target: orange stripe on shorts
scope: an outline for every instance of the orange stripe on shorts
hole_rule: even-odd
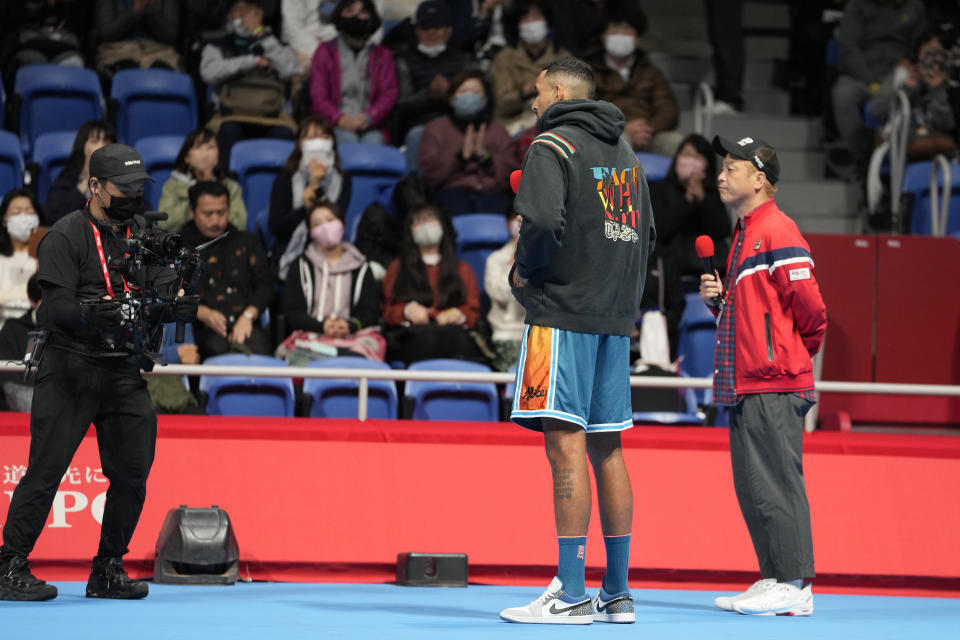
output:
[[[521,384],[518,409],[522,411],[534,411],[547,409],[550,388],[553,357],[552,348],[554,329],[547,327],[531,326],[528,332],[525,361]]]

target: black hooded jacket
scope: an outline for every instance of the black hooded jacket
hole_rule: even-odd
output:
[[[513,289],[514,295],[525,308],[526,323],[588,333],[630,335],[641,300],[648,258],[653,250],[656,237],[646,178],[629,144],[621,138],[625,121],[622,112],[609,102],[585,100],[567,100],[550,105],[537,124],[541,134],[535,138],[525,158],[521,181],[513,208],[523,217],[516,253],[516,270],[529,282],[523,287]]]

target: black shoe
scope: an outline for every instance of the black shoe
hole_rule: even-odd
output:
[[[86,598],[141,599],[148,595],[148,585],[144,582],[130,579],[122,567],[121,558],[95,558],[86,589]]]
[[[33,576],[30,570],[31,566],[26,558],[14,556],[8,559],[0,560],[0,600],[17,601],[43,601],[52,599],[57,597],[58,591],[55,586],[49,585]]]

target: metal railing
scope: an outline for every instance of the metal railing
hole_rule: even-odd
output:
[[[694,131],[699,134],[709,139],[711,137],[713,114],[715,100],[712,89],[707,82],[702,82],[697,85],[694,95],[694,116]]]
[[[931,227],[931,235],[943,237],[947,234],[952,188],[952,172],[950,163],[944,155],[938,154],[932,161],[929,183]],[[938,181],[938,175],[942,171],[942,191]]]

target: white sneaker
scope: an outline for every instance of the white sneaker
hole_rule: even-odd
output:
[[[752,597],[734,603],[735,610],[741,614],[770,616],[774,615],[807,616],[811,615],[814,609],[811,583],[800,589],[788,583],[777,583],[772,587]]]
[[[715,599],[715,605],[719,608],[728,611],[734,611],[734,604],[738,601],[753,597],[759,593],[767,590],[777,584],[776,579],[762,579],[757,581],[744,592],[733,596],[720,596]]]
[[[585,595],[582,601],[575,603],[566,603],[559,598],[564,594],[562,584],[558,577],[554,577],[547,589],[540,597],[526,606],[506,609],[500,613],[500,618],[509,622],[553,624],[591,624],[594,619],[594,612],[592,603],[589,597]]]
[[[607,594],[602,587],[593,602],[594,614],[593,618],[596,622],[619,623],[635,623],[634,601],[630,593],[620,593],[616,595]]]

